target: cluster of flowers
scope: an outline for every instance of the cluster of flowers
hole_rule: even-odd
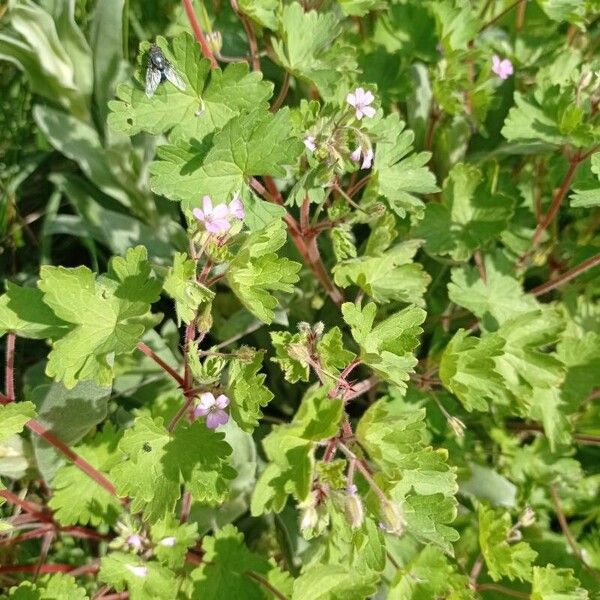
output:
[[[223,203],[213,206],[212,199],[207,194],[203,198],[203,208],[194,208],[192,212],[195,218],[204,225],[205,229],[210,233],[218,235],[226,233],[232,227],[232,219],[236,219],[243,220],[245,213],[243,204],[237,193],[228,205]]]

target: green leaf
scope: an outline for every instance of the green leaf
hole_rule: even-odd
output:
[[[572,569],[560,568],[556,568],[553,564],[549,564],[543,567],[533,566],[533,572],[531,600],[588,600],[589,596],[587,591],[581,587],[579,580],[575,577]]]
[[[469,44],[477,35],[480,29],[481,24],[469,2],[462,0],[442,0],[429,3],[429,6],[435,16],[440,40],[444,48],[445,52],[449,53],[455,50],[466,50]]]
[[[534,297],[524,293],[520,284],[516,279],[499,268],[496,262],[492,257],[486,256],[484,260],[486,272],[486,282],[481,279],[477,268],[468,266],[452,269],[451,276],[451,281],[448,285],[448,294],[451,301],[467,309],[480,319],[484,328],[493,330],[506,321],[516,315],[537,309],[538,304]]]
[[[543,142],[547,144],[558,146],[568,142],[568,138],[561,134],[555,121],[542,110],[534,99],[526,100],[518,91],[514,95],[515,105],[510,110],[501,133],[507,140],[512,141]]]
[[[346,367],[357,356],[352,352],[346,350],[343,345],[342,333],[339,327],[336,326],[327,331],[318,341],[316,346],[321,365],[326,372],[333,373]]]
[[[395,112],[382,120],[373,128],[373,132],[377,137],[378,141],[375,155],[374,172],[369,183],[367,190],[375,189],[380,195],[385,197],[390,207],[399,217],[404,218],[407,213],[413,215],[417,218],[422,218],[424,211],[424,204],[417,194],[433,193],[439,191],[435,183],[435,177],[426,166],[430,159],[430,154],[426,152],[415,154],[410,154],[413,149],[414,133],[409,130],[404,131],[405,124]]]
[[[495,582],[506,576],[512,581],[516,579],[523,581],[532,581],[532,563],[538,554],[527,543],[522,541],[515,543],[509,542],[512,524],[509,513],[495,510],[480,505],[478,512],[479,522],[479,543],[490,576]]]
[[[10,331],[15,333],[20,337],[35,339],[41,339],[59,337],[67,332],[68,324],[57,317],[47,305],[43,303],[42,293],[39,289],[22,287],[6,282],[6,293],[0,297],[0,336]]]
[[[289,493],[300,502],[308,496],[314,475],[314,453],[315,443],[331,437],[337,433],[343,411],[342,400],[329,398],[324,387],[308,391],[300,407],[290,424],[275,426],[263,440],[263,446],[270,463],[260,477],[254,490],[251,506],[251,511],[254,516],[260,515],[267,510],[281,512]]]
[[[14,600],[86,600],[89,598],[85,589],[78,586],[75,579],[69,575],[60,573],[50,575],[46,575],[40,578],[35,584],[27,581],[23,582],[17,587],[10,588],[8,597]]]
[[[4,405],[0,405],[0,442],[3,442],[12,436],[21,432],[28,421],[36,417],[36,413],[34,403],[28,402],[12,402]]]
[[[278,0],[239,0],[238,4],[240,11],[247,15],[258,24],[274,31],[277,30],[278,25],[277,12],[279,5]]]
[[[202,304],[211,302],[215,294],[197,281],[196,268],[196,262],[187,258],[187,254],[177,253],[174,258],[173,266],[168,271],[163,286],[164,291],[175,300],[175,304],[178,326],[182,321],[188,325],[197,315],[199,308]]]
[[[342,287],[347,287],[353,284],[358,286],[377,302],[388,302],[393,300],[422,305],[423,301],[423,296],[431,279],[420,264],[413,262],[414,256],[421,245],[421,240],[411,240],[397,245],[380,256],[352,259],[337,264],[333,270],[335,282]]]
[[[152,421],[148,416],[137,418],[133,428],[127,430],[119,445],[122,455],[122,461],[111,469],[110,474],[120,496],[130,496],[132,511],[144,511],[144,517],[151,522],[155,522],[173,511],[181,492],[181,484],[185,484],[195,501],[209,504],[215,504],[223,501],[228,495],[229,483],[235,476],[235,471],[228,465],[231,448],[224,440],[223,434],[209,429],[201,420],[178,428],[175,437],[171,437],[160,420]]]
[[[234,359],[229,366],[229,381],[228,390],[231,401],[231,414],[239,426],[246,431],[251,432],[258,424],[263,415],[261,411],[274,397],[273,393],[265,386],[266,375],[259,372],[262,366],[264,351],[255,353],[250,360]]]
[[[477,338],[471,336],[464,330],[460,329],[449,342],[444,350],[440,361],[439,376],[444,386],[455,395],[469,411],[475,410],[488,411],[488,401],[502,403],[504,399],[503,386],[503,379],[495,369],[495,359],[502,354],[505,343],[501,336],[495,335],[487,335]]]
[[[296,77],[315,84],[324,99],[332,99],[341,82],[349,82],[349,76],[357,70],[353,47],[345,44],[339,37],[342,31],[340,18],[333,12],[323,10],[306,12],[297,1],[283,7],[280,20],[279,39],[271,39],[276,58],[283,68]]]
[[[279,365],[283,371],[285,379],[292,384],[301,381],[308,382],[310,374],[310,367],[307,361],[303,359],[302,353],[308,353],[308,339],[306,334],[302,332],[294,334],[287,331],[270,331],[271,343],[275,350],[275,356],[271,360]]]
[[[116,257],[112,259],[107,276],[99,280],[87,267],[70,268],[42,266],[39,287],[44,295],[43,300],[54,312],[56,316],[72,325],[71,330],[59,340],[54,341],[46,371],[48,375],[63,383],[68,389],[73,388],[78,381],[93,379],[100,385],[109,385],[113,378],[112,360],[115,354],[123,354],[132,352],[145,331],[152,325],[148,315],[151,303],[158,299],[161,283],[150,275],[151,269],[145,248],[138,247],[129,250],[124,258]]]
[[[173,600],[177,597],[179,585],[174,572],[157,562],[153,561],[145,561],[136,555],[117,552],[113,552],[101,558],[101,568],[98,576],[99,580],[109,585],[119,591],[128,590],[131,600],[152,600],[158,597],[167,600]]]
[[[588,208],[600,206],[600,152],[596,152],[591,157],[591,172],[595,174],[596,178],[591,178],[593,187],[589,189],[574,189],[573,193],[570,197],[570,205],[575,208]]]
[[[448,254],[455,260],[459,261],[468,259],[474,251],[499,236],[502,231],[506,229],[513,210],[512,199],[496,194],[491,194],[485,187],[481,171],[473,165],[459,163],[453,167],[444,183],[441,203],[429,203],[426,207],[424,218],[415,229],[415,235],[426,240],[425,249],[432,254]]]
[[[276,251],[283,246],[286,240],[286,230],[282,221],[275,221],[262,230],[249,235],[231,262],[227,275],[227,281],[233,291],[246,308],[265,323],[271,323],[274,316],[274,309],[277,305],[277,299],[269,292],[278,291],[289,293],[293,292],[293,284],[299,280],[297,273],[300,269],[300,264],[277,256]]]
[[[356,241],[350,224],[343,223],[331,229],[329,234],[332,244],[335,257],[338,262],[350,258],[356,258],[357,254],[356,246],[355,245]]]
[[[468,589],[468,579],[466,575],[459,574],[454,566],[443,553],[440,549],[433,546],[428,546],[419,553],[417,557],[397,572],[392,583],[388,596],[388,600],[425,600],[431,598],[447,598],[453,600],[469,600],[474,598],[473,592]]]
[[[209,61],[201,56],[195,39],[186,31],[174,38],[172,54],[165,39],[159,36],[156,41],[186,84],[186,89],[182,91],[169,83],[162,83],[150,99],[144,92],[145,68],[140,69],[138,76],[140,83],[134,86],[123,82],[117,89],[118,100],[109,102],[111,113],[108,118],[108,125],[131,136],[143,131],[154,134],[169,133],[170,140],[201,140],[209,134],[221,128],[234,117],[260,107],[266,110],[267,102],[273,91],[273,84],[262,80],[262,73],[255,71],[250,72],[246,61],[229,64],[223,72],[219,69],[211,70]],[[140,48],[139,64],[146,66],[149,43],[143,43]]]
[[[304,571],[301,576],[294,581],[292,600],[363,600],[375,592],[378,579],[377,574],[373,573],[361,575],[354,570],[347,567],[336,565],[313,565]]]
[[[151,186],[153,191],[173,200],[181,200],[183,210],[189,210],[200,205],[202,195],[209,195],[218,203],[224,201],[243,188],[248,178],[261,175],[284,176],[285,172],[284,166],[293,164],[303,148],[302,142],[292,137],[292,127],[288,109],[284,108],[273,114],[263,110],[255,110],[251,113],[234,117],[212,137],[212,144],[195,142],[191,144],[180,141],[177,145],[163,145],[159,151],[159,160],[151,164]]]
[[[105,523],[113,525],[121,515],[122,507],[117,498],[98,484],[74,464],[68,463],[58,469],[52,481],[53,494],[48,503],[54,512],[54,516],[58,522],[65,526],[90,524],[95,527]],[[107,475],[111,468],[119,462],[119,455],[117,448],[121,435],[110,425],[105,425],[102,431],[98,433],[90,440],[74,448],[78,454],[102,473]]]
[[[45,428],[53,433],[67,445],[75,444],[80,440],[96,425],[107,417],[107,410],[111,389],[106,387],[101,387],[91,381],[79,382],[71,391],[65,388],[62,384],[55,382],[41,384],[26,392],[26,398],[35,404],[38,415],[37,419]],[[56,470],[64,461],[64,456],[43,438],[35,436],[32,440],[37,466],[46,480],[51,480]]]
[[[276,581],[280,586],[283,581],[287,588],[290,583],[280,570],[273,564],[263,557],[248,550],[244,542],[244,536],[232,525],[227,525],[212,536],[207,536],[203,538],[204,563],[194,570],[191,575],[194,582],[194,597],[201,597],[207,600],[226,598],[241,598],[251,600],[263,600],[274,597],[263,586],[252,577],[253,572],[273,585]],[[278,592],[283,593],[287,591],[279,588]]]
[[[402,508],[409,532],[418,539],[440,545],[447,552],[453,551],[450,542],[458,540],[457,532],[446,525],[456,518],[456,502],[455,495],[458,489],[455,472],[447,463],[447,451],[443,449],[434,450],[428,443],[424,409],[406,411],[384,401],[378,401],[365,412],[356,429],[357,440],[379,467],[391,490],[391,496]]]
[[[195,545],[198,540],[197,523],[192,523],[188,524],[179,522],[173,515],[167,515],[165,519],[153,524],[150,531],[152,542],[155,544],[154,549],[154,554],[158,560],[173,570],[183,567],[188,549]]]
[[[566,21],[573,24],[583,26],[586,9],[586,4],[582,3],[577,0],[537,0],[537,2],[550,19],[558,22],[562,22]]]
[[[353,338],[359,344],[361,351],[360,356],[363,362],[372,368],[377,375],[395,385],[402,391],[406,390],[406,383],[417,362],[413,352],[418,345],[418,337],[422,332],[421,326],[427,314],[422,309],[412,306],[406,308],[394,314],[374,326],[377,307],[372,303],[368,304],[361,310],[358,306],[351,303],[346,303],[341,306],[344,319],[351,328]]]

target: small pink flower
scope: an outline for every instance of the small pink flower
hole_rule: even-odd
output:
[[[205,228],[209,233],[218,234],[226,233],[230,229],[229,213],[229,209],[226,204],[220,204],[213,208],[212,199],[208,196],[203,196],[203,209],[197,208],[193,208],[193,214],[196,219],[204,223]]]
[[[228,207],[230,215],[235,218],[242,220],[244,218],[245,214],[244,206],[239,196],[236,194],[229,204]]]
[[[369,105],[373,102],[375,98],[371,91],[365,91],[361,86],[352,93],[348,93],[346,100],[350,105],[356,109],[356,118],[360,120],[365,116],[371,118],[375,116],[376,112],[375,108]]]
[[[305,146],[309,151],[314,152],[316,149],[316,141],[314,136],[310,135],[304,138],[303,142]]]
[[[513,74],[513,65],[509,59],[502,59],[497,55],[492,56],[492,70],[500,79],[505,80],[511,75]]]
[[[362,154],[363,160],[361,167],[361,169],[367,169],[371,168],[374,155],[372,148],[367,148],[363,155],[363,149],[359,146],[353,151],[351,155],[351,159],[355,162],[359,161]]]
[[[200,401],[194,410],[194,417],[206,416],[206,424],[209,429],[214,429],[227,423],[229,419],[228,413],[224,410],[230,403],[229,398],[223,394],[219,395],[216,399],[212,393],[207,392],[200,395]]]

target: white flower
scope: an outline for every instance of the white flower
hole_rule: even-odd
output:
[[[354,162],[358,162],[363,155],[363,161],[360,169],[367,169],[371,168],[374,155],[372,148],[368,148],[363,153],[363,149],[360,145],[351,153],[351,158]]]
[[[361,86],[352,93],[348,93],[346,100],[350,105],[356,109],[356,118],[360,120],[365,116],[371,118],[377,113],[374,107],[370,106],[375,98],[371,91],[365,91]]]
[[[310,135],[304,138],[303,142],[305,146],[309,151],[314,152],[316,149],[316,141],[314,136]]]

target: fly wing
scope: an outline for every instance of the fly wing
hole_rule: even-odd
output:
[[[186,85],[180,76],[172,66],[171,64],[167,64],[163,71],[166,78],[169,81],[176,87],[182,91],[186,89]]]
[[[161,71],[150,66],[146,70],[146,79],[145,92],[148,97],[152,97],[161,81]]]

